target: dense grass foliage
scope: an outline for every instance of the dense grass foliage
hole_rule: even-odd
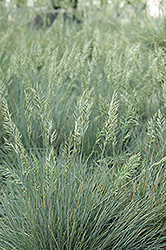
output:
[[[35,28],[32,24],[34,14],[32,10],[18,13],[13,9],[8,10],[4,7],[0,11],[0,128],[1,132],[0,139],[1,154],[0,165],[0,249],[34,250],[65,250],[158,249],[166,249],[166,157],[166,88],[165,19],[153,19],[142,12],[138,14],[135,9],[125,5],[124,9],[112,5],[98,9],[93,8],[85,9],[81,24],[69,17],[64,23],[63,15],[59,15],[51,27]]]

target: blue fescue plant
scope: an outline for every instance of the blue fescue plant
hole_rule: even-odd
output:
[[[142,250],[166,248],[166,143],[166,93],[165,68],[166,58],[164,52],[163,44],[155,42],[153,48],[144,42],[144,36],[133,44],[130,34],[124,32],[128,30],[129,22],[133,20],[133,16],[128,16],[128,22],[124,22],[124,15],[117,17],[109,12],[115,8],[111,5],[107,8],[86,10],[85,17],[82,23],[66,21],[60,15],[48,29],[34,29],[28,25],[32,14],[28,11],[21,22],[20,16],[15,16],[15,20],[9,21],[4,8],[0,19],[5,22],[5,26],[0,24],[0,127],[1,131],[0,148],[0,249],[34,250],[84,250],[137,249]],[[141,19],[140,24],[147,20]]]

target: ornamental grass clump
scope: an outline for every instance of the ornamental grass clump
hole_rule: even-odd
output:
[[[131,30],[130,37],[131,35],[131,41],[135,42],[140,41],[145,47],[145,45],[153,48],[157,45],[162,46],[160,47],[166,48],[166,23],[166,19],[165,15],[162,17],[155,17],[157,18],[152,17],[149,15],[140,13],[140,14],[142,18],[136,16],[134,22],[133,21],[133,26]]]
[[[87,171],[89,167],[85,161],[80,156],[80,147],[83,143],[83,136],[88,127],[89,114],[92,104],[90,100],[91,92],[85,91],[82,96],[76,107],[75,122],[75,127],[64,147],[60,156],[56,157],[53,146],[53,142],[56,138],[55,130],[43,130],[42,138],[44,142],[45,147],[41,153],[35,149],[27,150],[23,145],[20,132],[12,121],[5,99],[2,105],[3,111],[4,127],[10,139],[6,139],[6,153],[13,156],[12,160],[5,160],[1,168],[4,176],[6,176],[5,186],[2,190],[0,211],[1,215],[0,238],[0,245],[5,249],[17,248],[18,249],[48,249],[122,249],[130,247],[132,249],[146,249],[164,246],[165,214],[165,169],[164,164],[166,160],[165,157],[159,162],[148,167],[143,165],[140,154],[130,157],[123,166],[118,170],[114,164],[110,170],[107,163],[103,159],[103,152],[108,138],[112,139],[115,133],[108,129],[111,127],[116,129],[115,121],[117,116],[116,112],[117,102],[114,94],[109,108],[109,117],[108,115],[109,126],[104,125],[106,135],[104,142],[99,145],[102,150],[101,157],[94,162],[93,174],[89,174]],[[48,135],[50,139],[49,146],[45,143]],[[137,174],[137,168],[142,169],[141,173]],[[40,118],[43,119],[43,114],[39,113]],[[113,111],[111,117],[110,107]],[[98,137],[96,143],[100,143]],[[47,111],[43,112],[48,116]]]
[[[166,249],[166,144],[166,110],[165,57],[163,53],[163,47],[156,43],[153,48],[140,41],[133,44],[130,37],[119,29],[128,30],[128,23],[124,22],[123,16],[117,20],[114,15],[110,16],[111,6],[100,10],[84,9],[86,18],[80,23],[65,21],[60,15],[48,29],[41,29],[35,30],[28,25],[32,12],[27,12],[22,23],[18,22],[19,16],[12,23],[7,21],[5,28],[1,25],[0,34],[0,125],[1,132],[0,145],[1,149],[0,168],[0,249],[6,249],[28,250],[33,249],[83,250],[138,249]],[[7,13],[3,12],[0,18],[5,20]],[[117,26],[112,24],[113,21],[117,22]],[[130,21],[134,17],[128,17]]]

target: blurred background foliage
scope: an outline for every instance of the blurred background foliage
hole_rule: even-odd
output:
[[[12,4],[16,4],[18,6],[25,6],[29,5],[40,6],[47,6],[49,7],[54,5],[59,6],[71,6],[76,2],[78,2],[78,4],[83,4],[98,5],[98,6],[110,4],[118,5],[122,5],[129,4],[134,6],[137,5],[142,4],[146,4],[147,2],[147,0],[131,0],[133,1],[125,0],[96,0],[98,1],[90,0],[82,0],[84,1],[76,0],[78,1],[72,0],[48,0],[50,1],[42,0],[5,0],[1,0],[1,2],[7,2]]]

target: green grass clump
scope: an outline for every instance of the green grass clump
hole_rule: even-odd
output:
[[[84,9],[84,17],[81,23],[69,19],[64,22],[63,16],[59,16],[50,27],[42,27],[36,30],[31,24],[33,12],[27,11],[19,15],[12,10],[12,22],[8,20],[8,10],[4,8],[1,17],[0,32],[0,128],[1,132],[0,143],[1,148],[0,169],[0,249],[15,249],[19,250],[40,249],[75,250],[146,249],[165,249],[166,245],[166,167],[166,78],[164,46],[158,39],[153,38],[153,47],[150,42],[146,43],[146,35],[136,37],[133,44],[133,36],[135,31],[134,14],[117,16],[112,11],[116,9],[112,5],[100,10],[93,8],[88,10]],[[156,20],[152,19],[150,25],[155,26]],[[145,26],[146,18],[139,21]]]

